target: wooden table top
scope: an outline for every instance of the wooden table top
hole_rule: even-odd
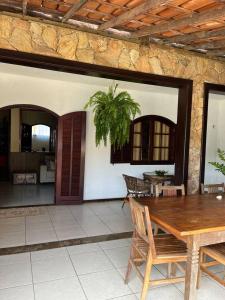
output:
[[[163,228],[176,235],[181,236],[185,236],[218,231],[225,231],[225,196],[224,194],[222,200],[216,200],[216,194],[212,194],[210,195],[196,195],[176,197],[167,197],[157,198],[147,197],[138,199],[140,203],[149,207],[150,216],[151,220],[162,226]]]

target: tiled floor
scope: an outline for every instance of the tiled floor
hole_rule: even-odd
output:
[[[39,205],[54,204],[54,184],[49,183],[45,184],[29,185],[14,185],[9,182],[0,182],[0,207],[11,207],[22,206],[35,205]]]
[[[41,251],[4,256],[0,256],[0,300],[7,300],[91,300],[104,300],[108,299],[123,300],[136,300],[140,298],[141,285],[138,278],[132,272],[129,284],[125,285],[123,280],[126,268],[129,252],[130,240],[127,239],[68,247]],[[184,284],[178,284],[152,288],[148,294],[147,300],[183,300]],[[205,275],[202,280],[202,284],[201,288],[198,292],[198,300],[225,300],[225,288],[221,286]],[[164,278],[166,270],[165,266],[155,266],[153,269],[152,279]],[[221,267],[216,270],[221,273]]]
[[[110,202],[92,203],[86,203],[82,205],[66,206],[49,206],[43,207],[43,214],[41,215],[21,217],[0,218],[0,248],[11,247],[25,245],[71,239],[94,236],[132,231],[131,219],[128,205],[121,209],[121,201],[108,201]]]

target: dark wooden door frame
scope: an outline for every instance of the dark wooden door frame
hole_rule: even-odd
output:
[[[202,128],[202,135],[201,152],[200,179],[200,184],[203,183],[204,183],[205,169],[206,146],[207,132],[208,111],[209,93],[220,94],[221,94],[225,95],[225,85],[222,85],[210,83],[204,83],[204,89],[203,108]]]
[[[30,104],[14,104],[12,105],[11,105],[0,107],[0,110],[9,110],[13,108],[20,108],[21,110],[20,115],[20,119],[21,117],[22,110],[42,111],[46,112],[50,114],[56,118],[58,121],[59,115],[54,112],[53,111],[41,106]],[[55,158],[56,170],[57,168],[57,134],[56,137],[56,145],[55,154]],[[55,189],[54,198],[54,203],[56,203],[56,188],[55,187]],[[55,186],[56,187],[56,174],[55,175]],[[56,129],[57,131],[58,129],[58,123]],[[41,204],[36,204],[39,205]]]
[[[192,102],[192,93],[193,81],[191,80],[173,77],[151,74],[135,71],[126,70],[79,62],[46,56],[21,52],[12,50],[0,49],[0,62],[31,67],[69,73],[86,75],[90,76],[99,77],[139,83],[167,87],[178,88],[178,111],[177,118],[178,138],[176,143],[177,155],[175,167],[175,176],[176,184],[184,183],[187,184],[188,172],[189,147],[190,131],[191,110]]]

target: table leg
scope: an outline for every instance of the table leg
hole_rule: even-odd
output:
[[[199,251],[200,247],[199,238],[198,236],[190,236],[188,239],[187,244],[188,252],[187,265],[186,269],[185,286],[185,292],[184,299],[187,300],[196,300],[197,298],[197,292],[196,288],[197,284],[198,269],[199,259]]]

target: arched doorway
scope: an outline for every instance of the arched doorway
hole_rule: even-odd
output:
[[[0,191],[5,195],[0,202],[0,207],[7,207],[55,204],[56,161],[57,141],[58,115],[48,109],[34,105],[22,105],[13,105],[0,108],[0,174]]]
[[[9,195],[13,194],[16,197],[5,203],[0,201],[0,206],[8,207],[32,205],[59,204],[75,204],[83,202],[84,169],[85,151],[86,119],[86,112],[73,112],[60,116],[46,108],[34,105],[21,104],[19,105],[13,105],[0,108],[0,125],[1,123],[1,114],[8,115],[8,128],[5,120],[5,135],[4,142],[7,144],[3,153],[0,153],[0,169],[7,173],[5,178],[0,179],[0,190],[9,191]],[[15,193],[16,187],[22,193]],[[3,140],[1,134],[0,136],[0,144]],[[21,201],[19,194],[23,195]],[[35,197],[32,196],[35,192]]]

